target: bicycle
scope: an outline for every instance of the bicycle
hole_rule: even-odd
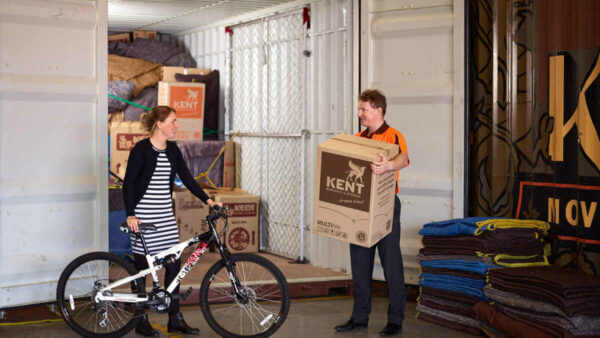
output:
[[[71,262],[61,274],[57,288],[57,304],[62,317],[72,330],[85,337],[120,337],[131,331],[138,324],[146,306],[156,313],[167,313],[174,299],[186,299],[192,291],[191,287],[183,294],[172,294],[174,290],[207,250],[211,243],[215,243],[221,257],[206,273],[200,287],[200,305],[206,321],[215,332],[224,337],[268,337],[278,330],[286,319],[290,304],[289,287],[281,271],[270,261],[260,256],[251,254],[231,254],[220,237],[225,235],[228,225],[226,208],[214,208],[205,219],[209,226],[208,231],[180,243],[153,256],[149,254],[143,234],[157,228],[151,224],[141,224],[136,235],[144,248],[149,268],[138,272],[133,265],[117,255],[106,252],[94,252],[82,255]],[[178,260],[184,248],[199,243],[174,280],[166,289],[161,288],[157,273],[166,264]],[[148,294],[140,278],[148,275],[152,276],[152,289]],[[217,232],[216,226],[219,219],[225,220],[221,234]],[[119,229],[127,234],[132,231],[124,222]]]

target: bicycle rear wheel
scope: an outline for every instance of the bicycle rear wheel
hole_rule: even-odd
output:
[[[77,333],[86,337],[120,337],[131,331],[138,322],[140,317],[144,312],[143,306],[137,306],[131,303],[113,302],[95,302],[94,297],[98,290],[111,283],[137,273],[135,267],[123,259],[113,254],[105,252],[93,252],[79,257],[69,264],[62,273],[57,286],[57,301],[59,310],[66,323]],[[137,290],[141,290],[141,282],[137,280],[110,291],[114,293],[138,294]]]
[[[220,261],[214,264],[209,270],[203,280],[200,292],[200,303],[204,317],[213,330],[223,337],[268,337],[278,330],[286,319],[290,304],[290,298],[288,285],[282,273],[273,263],[262,257],[250,254],[236,254],[231,256],[231,260],[235,265],[236,274],[246,299],[241,299],[236,296],[224,262]]]

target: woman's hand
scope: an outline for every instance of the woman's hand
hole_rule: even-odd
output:
[[[137,218],[134,216],[128,216],[127,219],[127,224],[133,232],[138,232],[139,230],[139,224],[141,224],[141,221]]]
[[[213,205],[216,205],[220,207],[223,207],[223,203],[222,202],[218,202],[218,203],[212,200],[213,199],[209,199],[208,198],[207,203],[211,208],[215,206]]]

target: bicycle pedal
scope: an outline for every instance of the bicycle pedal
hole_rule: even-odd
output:
[[[177,294],[173,295],[173,299],[180,299],[185,300],[191,293],[193,289],[194,288],[190,287],[189,288],[185,293],[181,294]]]

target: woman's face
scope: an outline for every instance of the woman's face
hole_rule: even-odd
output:
[[[160,122],[160,121],[156,124],[159,128],[159,132],[160,132],[168,139],[172,139],[175,135],[177,131],[178,127],[176,116],[175,112],[171,112],[164,121]]]

